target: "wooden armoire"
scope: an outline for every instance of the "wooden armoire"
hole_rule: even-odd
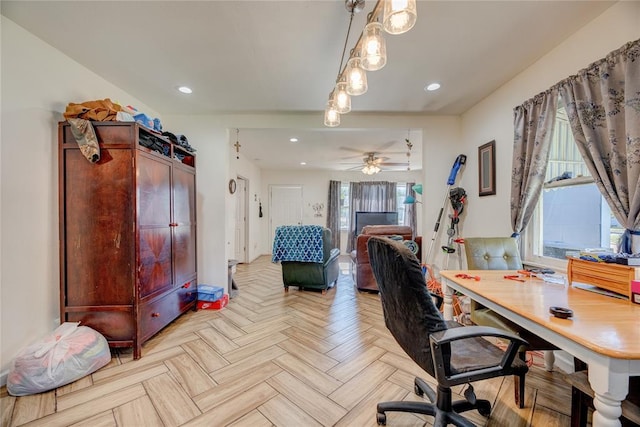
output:
[[[181,314],[195,307],[197,295],[195,157],[193,153],[136,123],[118,122],[92,122],[100,147],[100,160],[93,164],[83,156],[67,122],[60,122],[59,130],[60,289],[61,321],[77,321],[102,333],[112,347],[133,347],[134,359],[140,358],[142,344]]]

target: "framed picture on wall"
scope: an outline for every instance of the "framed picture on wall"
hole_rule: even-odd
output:
[[[479,196],[496,195],[496,183],[495,160],[495,139],[483,145],[478,148],[479,170]]]

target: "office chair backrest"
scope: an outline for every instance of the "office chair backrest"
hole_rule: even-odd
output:
[[[425,281],[418,260],[408,248],[400,242],[383,237],[372,236],[367,243],[372,270],[378,284],[386,326],[403,349],[415,362],[431,375],[435,374],[428,335],[431,333],[446,329],[446,324],[428,292]]]
[[[464,245],[468,269],[473,270],[515,270],[523,268],[516,240],[515,238],[507,237],[478,237],[474,238],[464,238]]]

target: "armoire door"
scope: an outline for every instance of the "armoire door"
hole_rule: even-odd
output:
[[[173,283],[172,270],[171,213],[171,164],[147,156],[141,152],[137,159],[137,180],[139,247],[139,269],[138,276],[140,287],[140,299],[172,287]]]
[[[175,285],[182,285],[192,279],[196,274],[196,243],[195,180],[195,176],[192,172],[184,170],[177,166],[173,168],[173,220],[172,218]]]

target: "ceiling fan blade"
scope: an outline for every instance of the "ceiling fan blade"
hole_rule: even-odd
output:
[[[340,160],[346,160],[360,158],[362,155],[362,153],[358,154],[360,155],[355,155],[351,156],[341,157]]]
[[[393,140],[391,140],[381,145],[378,149],[379,151],[383,151],[389,148],[397,143],[399,141]]]
[[[339,147],[339,149],[345,151],[349,151],[357,153],[360,155],[364,154],[362,150],[349,147]]]
[[[395,167],[402,166],[406,167],[409,165],[405,162],[403,163],[381,163],[377,166]]]
[[[373,163],[378,164],[378,165],[386,161],[387,160],[389,160],[389,157],[377,157],[373,159]]]

